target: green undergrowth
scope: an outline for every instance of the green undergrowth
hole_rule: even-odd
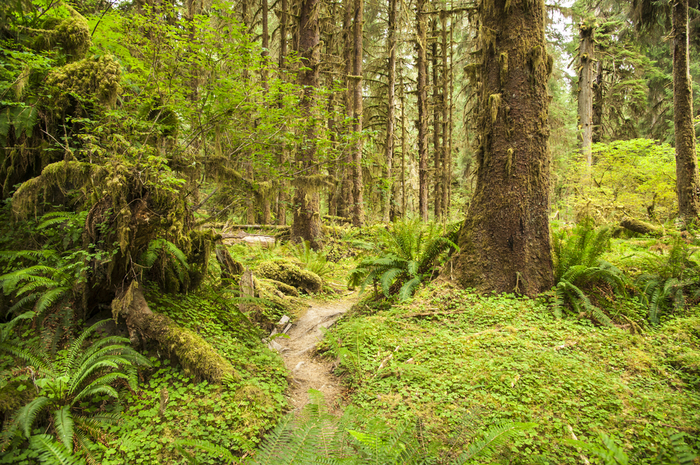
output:
[[[535,431],[516,437],[502,453],[490,459],[500,463],[580,463],[579,450],[565,441],[573,439],[570,430],[581,440],[595,442],[601,433],[611,436],[627,451],[633,464],[674,463],[669,435],[680,432],[686,433],[690,447],[700,450],[700,313],[695,308],[695,316],[673,320],[639,335],[617,327],[597,327],[587,318],[556,319],[548,302],[507,295],[479,296],[468,291],[430,286],[408,304],[376,308],[367,300],[362,302],[329,332],[321,349],[340,359],[340,371],[351,390],[351,405],[397,424],[412,418],[419,418],[427,435],[443,444],[446,460],[466,446],[452,436],[467,420],[479,430],[501,421],[536,422]]]
[[[275,426],[287,403],[283,395],[287,386],[286,373],[282,360],[260,342],[258,330],[251,326],[235,308],[213,293],[170,296],[150,291],[147,297],[153,310],[167,315],[181,325],[198,333],[232,364],[241,376],[240,382],[232,379],[222,385],[209,384],[186,376],[180,367],[166,359],[152,358],[154,368],[143,372],[138,391],[124,394],[116,410],[122,413],[122,422],[110,428],[109,434],[115,439],[99,462],[104,465],[119,464],[168,464],[185,463],[174,447],[175,440],[205,440],[221,445],[239,456],[257,447],[264,433]],[[202,459],[201,463],[212,464],[220,463],[215,457]]]

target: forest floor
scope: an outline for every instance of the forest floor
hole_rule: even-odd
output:
[[[341,397],[343,390],[339,378],[332,373],[335,363],[331,360],[324,360],[316,355],[316,344],[323,339],[323,328],[327,329],[332,325],[358,301],[357,293],[336,301],[312,301],[310,307],[301,314],[287,334],[289,338],[280,337],[275,340],[281,347],[280,352],[292,377],[292,381],[288,395],[294,412],[299,412],[310,401],[308,391],[313,389],[321,392],[331,413],[339,414],[341,410]]]

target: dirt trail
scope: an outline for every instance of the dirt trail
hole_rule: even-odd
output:
[[[324,337],[321,328],[328,328],[340,318],[358,299],[357,295],[351,295],[338,301],[320,302],[314,302],[297,320],[288,332],[289,338],[276,338],[275,340],[281,347],[280,351],[287,367],[290,371],[293,378],[289,393],[291,404],[294,410],[298,411],[309,402],[308,389],[314,389],[323,393],[330,412],[336,413],[339,409],[339,398],[342,391],[339,380],[331,372],[333,362],[313,356],[316,344]]]

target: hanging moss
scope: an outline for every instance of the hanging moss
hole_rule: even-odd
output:
[[[91,57],[69,64],[51,72],[46,79],[47,89],[52,97],[46,104],[54,113],[64,113],[71,105],[70,95],[87,96],[94,96],[99,103],[112,108],[116,103],[117,96],[120,91],[120,83],[121,72],[119,64],[112,55],[104,55],[99,57]]]
[[[35,48],[44,49],[52,49],[59,46],[65,54],[68,62],[79,60],[84,58],[92,44],[89,25],[86,19],[74,9],[68,5],[65,4],[62,6],[70,11],[70,17],[64,19],[48,18],[43,25],[43,29],[28,29],[37,34],[33,44]]]
[[[501,93],[497,94],[491,94],[488,101],[491,117],[491,121],[493,125],[497,120],[498,114],[501,103]]]

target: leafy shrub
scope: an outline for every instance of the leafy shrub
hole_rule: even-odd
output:
[[[363,260],[349,275],[349,285],[365,287],[368,283],[374,283],[376,292],[378,282],[385,296],[388,297],[393,294],[398,294],[399,300],[405,300],[409,298],[421,282],[430,277],[442,258],[450,251],[458,248],[455,242],[458,225],[452,225],[445,234],[441,234],[439,225],[432,224],[426,227],[419,219],[394,222],[391,228],[381,230],[380,239],[385,249],[384,254]]]

